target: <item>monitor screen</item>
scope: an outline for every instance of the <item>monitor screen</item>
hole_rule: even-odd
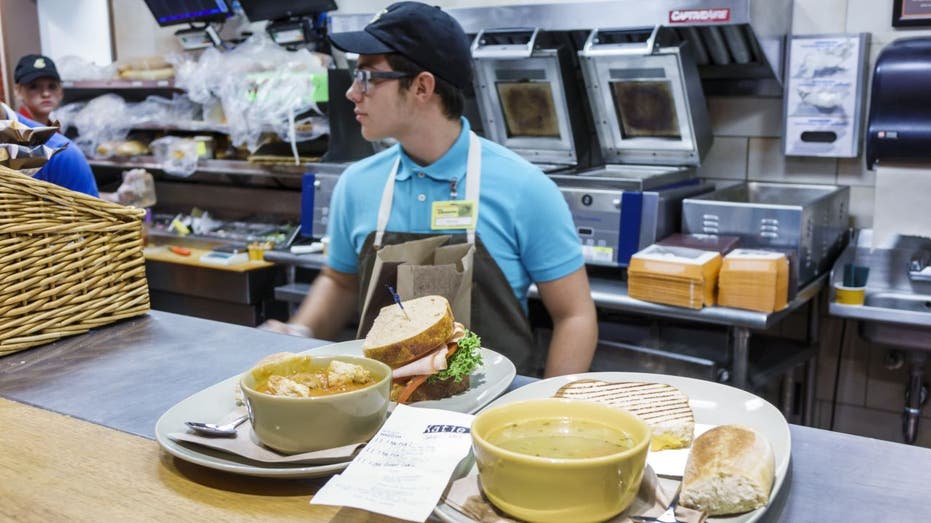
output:
[[[147,5],[160,26],[166,26],[196,22],[222,21],[232,15],[226,0],[145,0]]]
[[[334,0],[240,0],[240,4],[248,19],[253,22],[265,20],[274,20],[292,17],[309,15],[338,9]]]

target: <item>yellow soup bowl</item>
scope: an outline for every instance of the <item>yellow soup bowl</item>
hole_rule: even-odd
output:
[[[594,522],[606,520],[629,508],[640,487],[652,433],[645,422],[629,412],[589,401],[548,398],[510,403],[486,410],[476,416],[472,425],[473,450],[479,471],[482,491],[495,506],[513,516],[531,522]]]

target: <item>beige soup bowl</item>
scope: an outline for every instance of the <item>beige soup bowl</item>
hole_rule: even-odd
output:
[[[482,490],[493,504],[510,515],[530,522],[593,522],[606,520],[625,510],[634,500],[642,479],[651,436],[650,428],[639,418],[625,411],[588,401],[549,398],[511,403],[485,410],[476,416],[472,425],[473,450],[479,471]],[[632,448],[597,457],[565,458],[539,457],[507,450],[489,441],[502,429],[529,420],[588,422],[609,427],[608,431],[624,431],[631,437]],[[570,445],[569,438],[554,438],[555,446]]]
[[[376,433],[386,418],[391,380],[391,369],[386,364],[369,358],[349,356],[329,356],[311,357],[295,355],[255,367],[241,376],[240,382],[254,432],[262,444],[283,453],[292,454],[338,447],[367,441]],[[322,396],[302,398],[278,396],[257,391],[258,381],[270,374],[286,375],[295,371],[326,368],[332,360],[356,364],[370,371],[376,383],[361,389]]]

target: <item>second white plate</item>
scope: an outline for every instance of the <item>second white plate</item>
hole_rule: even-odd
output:
[[[665,383],[675,386],[688,396],[697,424],[717,425],[740,424],[754,428],[764,435],[772,445],[775,457],[775,480],[770,499],[774,499],[782,486],[788,469],[791,452],[791,437],[788,425],[782,413],[766,400],[743,390],[713,382],[675,376],[641,373],[598,372],[557,377],[534,382],[512,391],[489,404],[486,408],[522,400],[551,397],[565,384],[582,379],[593,379],[611,382],[648,382]],[[447,523],[473,523],[475,521],[442,502],[433,510],[436,516]],[[723,523],[751,523],[757,521],[765,511],[766,507],[734,517],[708,518],[708,522]],[[674,491],[679,481],[660,479],[666,489]]]

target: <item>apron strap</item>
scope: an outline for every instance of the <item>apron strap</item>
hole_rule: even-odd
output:
[[[389,220],[393,199],[393,193],[396,176],[400,165],[400,152],[398,157],[395,161],[389,175],[384,188],[377,218],[377,227],[373,245],[376,250],[382,246],[384,234]]]
[[[475,231],[478,222],[479,204],[479,193],[481,174],[481,146],[478,137],[474,132],[470,131],[466,176],[466,199],[475,202],[475,207],[474,226],[466,230],[468,244],[475,244]]]
[[[469,145],[466,170],[466,199],[475,202],[475,225],[477,226],[478,220],[481,171],[481,145],[476,133],[469,131]],[[391,212],[395,182],[400,163],[400,151],[387,178],[384,188],[377,217],[377,224],[373,246],[376,250],[382,246],[385,233]],[[466,230],[468,244],[475,244],[475,227]]]

